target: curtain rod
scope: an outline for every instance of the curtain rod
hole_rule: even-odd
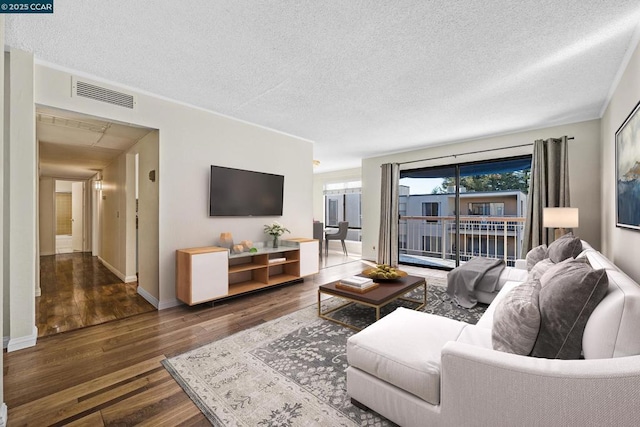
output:
[[[489,152],[503,150],[507,149],[524,147],[533,145],[533,143],[529,143],[527,144],[523,144],[505,147],[496,148],[476,151],[457,154],[453,154],[423,159],[397,163],[400,165],[415,163],[432,160],[436,160],[451,157],[455,158],[459,156]],[[567,137],[567,140],[574,140],[574,137]]]

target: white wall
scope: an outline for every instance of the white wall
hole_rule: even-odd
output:
[[[123,282],[129,276],[135,276],[135,272],[128,271],[126,255],[127,218],[126,211],[126,156],[122,155],[117,158],[102,171],[103,183],[102,191],[100,235],[101,235],[100,258]]]
[[[41,256],[56,254],[55,226],[56,227],[55,197],[56,181],[50,177],[41,177],[39,181],[39,208],[39,250]]]
[[[3,282],[3,337],[8,338],[10,334],[9,325],[9,318],[10,314],[9,305],[10,284],[9,275],[9,260],[10,224],[9,220],[10,216],[10,195],[9,186],[10,178],[9,173],[10,169],[9,156],[9,95],[8,97],[10,86],[9,77],[9,53],[5,52],[3,56],[3,90],[4,94],[2,107],[3,111],[3,128],[2,171],[3,193],[2,214],[3,220],[2,224],[3,234],[3,256],[2,260],[3,264],[2,278]],[[4,28],[4,17],[0,16],[3,26]],[[4,31],[0,36],[4,39]]]
[[[71,96],[71,74],[45,65],[35,65],[35,97],[38,104],[140,125],[159,130],[159,166],[157,172],[159,179],[159,298],[161,307],[176,304],[175,291],[175,249],[216,244],[221,232],[231,232],[236,240],[265,240],[263,225],[277,218],[210,218],[207,213],[209,168],[211,164],[285,175],[284,215],[277,219],[292,231],[290,237],[310,237],[312,233],[312,143],[308,141],[227,117],[144,94],[137,93],[137,108],[133,111],[97,101]],[[112,254],[100,254],[116,260],[119,255],[111,248]],[[113,175],[109,181],[105,170],[104,187],[114,180]],[[103,218],[103,222],[114,219]]]
[[[640,248],[640,232],[623,228],[617,228],[615,189],[616,189],[615,164],[615,133],[640,100],[640,46],[637,46],[633,53],[606,109],[602,119],[602,142],[601,153],[603,165],[601,179],[602,203],[601,207],[602,227],[602,245],[603,253],[608,256],[611,260],[636,281],[640,281],[640,263],[638,263],[638,252]]]
[[[60,180],[56,180],[55,183],[55,192],[71,193],[72,191],[72,187],[73,181]]]
[[[9,98],[9,109],[5,111],[5,119],[9,115],[9,171],[8,175],[9,205],[9,246],[8,257],[10,310],[8,314],[10,335],[8,352],[34,345],[37,337],[37,330],[35,326],[35,294],[38,284],[36,273],[38,264],[36,235],[38,225],[36,215],[36,190],[37,182],[34,91],[33,82],[33,55],[22,51],[11,49],[9,53],[9,73],[10,91],[4,95]]]
[[[362,165],[363,195],[362,193],[363,227],[362,258],[375,260],[377,256],[377,249],[380,215],[380,166],[385,163],[402,163],[445,156],[452,156],[442,159],[402,165],[400,169],[408,169],[426,166],[431,166],[515,156],[532,153],[532,146],[467,155],[460,154],[532,143],[537,139],[544,139],[566,135],[576,137],[569,144],[569,158],[571,205],[580,209],[580,228],[575,232],[589,242],[596,248],[600,247],[600,172],[601,168],[600,153],[600,119],[584,122],[471,141],[378,157],[363,160]]]
[[[2,170],[0,173],[0,201],[2,201],[2,207],[0,207],[0,282],[4,288],[8,288],[8,284],[5,278],[4,273],[5,269],[4,265],[5,261],[5,241],[8,241],[5,226],[5,210],[7,207],[4,196],[6,192],[4,175],[7,169],[4,152],[7,141],[4,137],[4,122],[5,114],[4,101],[5,97],[4,84],[4,55],[0,55],[0,82],[3,82],[0,86],[0,97],[3,101],[0,104],[0,133],[3,142],[0,145],[0,165],[2,165]],[[0,377],[0,425],[6,425],[7,419],[7,408],[4,402],[4,397],[3,374]],[[4,295],[0,290],[0,331],[4,331]],[[0,16],[0,45],[4,47],[4,16]],[[0,371],[3,371],[3,360],[0,360]]]
[[[160,175],[156,174],[156,181],[152,182],[149,178],[149,172],[153,170],[157,171],[159,167],[159,131],[153,131],[140,140],[136,145],[129,150],[129,155],[137,153],[139,157],[139,165],[138,178],[139,188],[138,211],[139,222],[138,233],[138,240],[139,292],[144,295],[140,288],[153,298],[152,302],[159,301],[159,261],[158,252],[159,224],[158,220]]]

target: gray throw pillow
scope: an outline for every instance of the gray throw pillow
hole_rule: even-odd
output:
[[[550,258],[546,258],[541,261],[535,265],[533,267],[529,273],[529,279],[540,279],[540,287],[544,287],[547,283],[547,281],[541,281],[542,277],[552,268],[555,270],[563,269],[562,265],[567,263],[577,261],[573,258],[568,258],[556,264]],[[584,262],[582,258],[579,262]]]
[[[496,350],[522,355],[530,355],[539,332],[540,324],[540,314],[538,304],[539,293],[541,288],[539,280],[530,280],[514,288],[499,302],[494,311],[492,333],[492,346]]]
[[[540,278],[541,288],[539,296],[539,306],[541,318],[540,330],[531,355],[537,357],[556,359],[579,359],[582,351],[582,339],[585,326],[592,312],[606,294],[608,287],[608,279],[605,270],[594,270],[589,264],[579,260],[571,260],[552,267]]]
[[[570,258],[576,258],[582,251],[582,244],[580,238],[575,236],[570,232],[557,239],[548,246],[548,256],[555,264]]]
[[[552,267],[556,265],[555,263],[548,258],[545,258],[534,265],[532,269],[529,272],[528,279],[540,279],[543,274]]]
[[[530,272],[533,267],[539,262],[547,258],[548,256],[548,249],[546,243],[536,247],[532,249],[527,253],[526,258],[526,263],[527,271]]]

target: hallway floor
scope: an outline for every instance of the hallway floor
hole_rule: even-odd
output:
[[[42,256],[40,260],[41,278],[41,296],[36,298],[36,323],[39,337],[60,333],[152,311],[154,307],[136,292],[137,282],[124,283],[89,253],[77,253]]]
[[[361,258],[360,254],[351,254],[347,257],[341,250],[339,251],[329,250],[327,257],[323,254],[319,259],[319,268],[322,269],[335,266],[349,263],[354,262],[360,262]]]

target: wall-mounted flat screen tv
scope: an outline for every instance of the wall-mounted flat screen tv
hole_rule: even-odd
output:
[[[210,175],[209,216],[281,216],[283,211],[283,198],[284,176],[212,165]]]

